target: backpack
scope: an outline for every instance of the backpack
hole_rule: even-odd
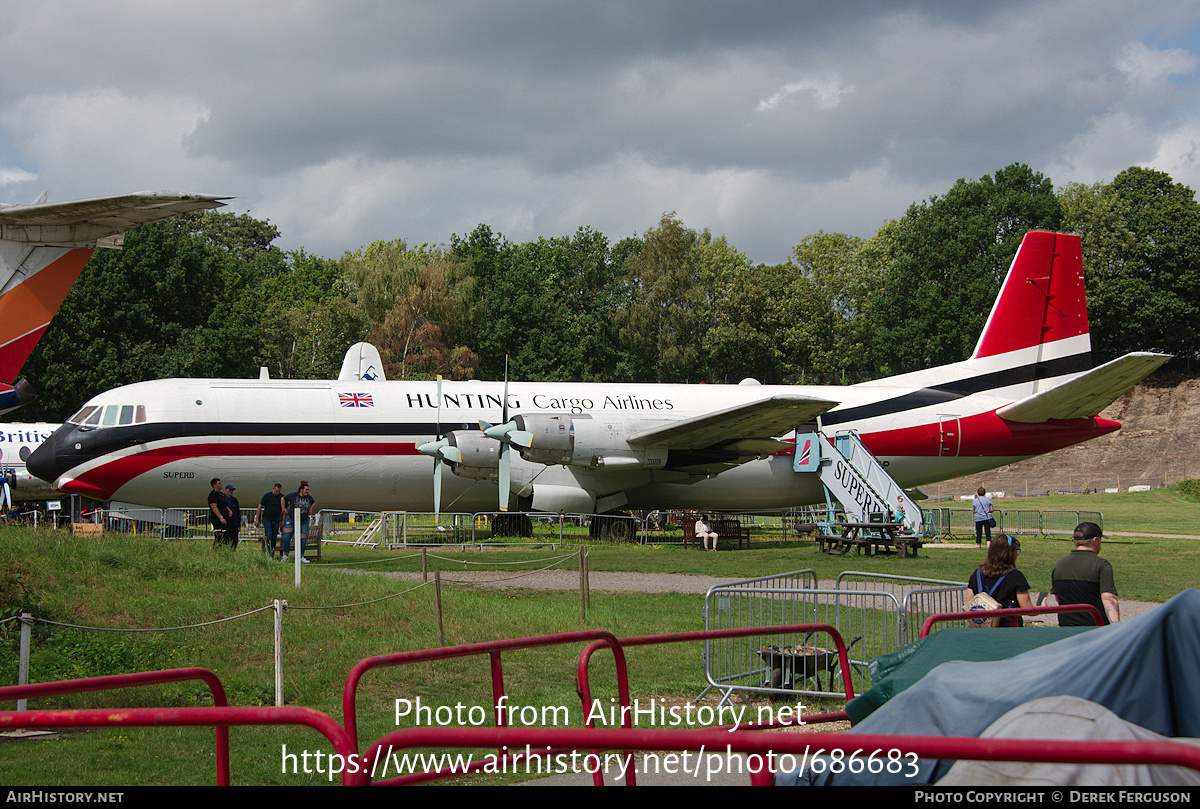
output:
[[[1011,570],[1002,575],[988,591],[984,593],[981,572],[978,568],[976,572],[977,580],[976,595],[965,603],[963,611],[976,612],[983,612],[1001,609],[1002,606],[992,595]],[[992,628],[996,626],[997,618],[993,617],[989,618],[984,615],[967,619],[968,626],[975,628]]]

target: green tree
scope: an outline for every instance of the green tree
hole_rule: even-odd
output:
[[[260,364],[266,366],[275,378],[328,379],[337,377],[346,348],[366,338],[369,321],[351,296],[349,284],[343,276],[339,262],[297,250],[286,255],[283,270],[264,281],[256,291],[260,309],[259,321],[262,346]]]
[[[483,224],[466,238],[453,237],[449,256],[469,267],[475,279],[475,301],[470,320],[473,325],[471,343],[480,358],[480,374],[487,378],[499,378],[505,373],[505,357],[509,359],[513,378],[591,381],[610,378],[622,361],[612,316],[620,291],[620,267],[613,262],[606,237],[586,227],[569,236],[541,238],[522,244],[512,244]]]
[[[933,197],[922,204],[914,204],[878,244],[885,252],[881,291],[872,301],[869,314],[873,329],[872,351],[881,363],[880,373],[902,372],[962,360],[970,354],[1024,234],[1031,229],[1057,230],[1062,224],[1062,210],[1049,179],[1022,164],[1014,164],[976,181],[959,180],[944,197]]]
[[[705,286],[703,274],[705,247],[713,242],[712,234],[686,228],[673,212],[663,215],[658,227],[648,230],[642,237],[641,250],[625,258],[623,307],[615,313],[622,345],[628,353],[627,364],[634,381],[674,382],[703,381],[709,378],[703,359],[702,344],[711,319],[710,311],[713,295]]]
[[[245,279],[250,275],[242,258],[217,246],[195,227],[196,216],[191,215],[132,229],[126,236],[122,251],[97,250],[25,366],[24,373],[38,387],[39,399],[20,412],[23,419],[63,420],[88,398],[106,389],[145,380],[172,377],[247,377],[254,373],[261,350],[256,299]],[[210,214],[200,220],[216,227],[231,215]]]
[[[1200,224],[1200,207],[1192,189],[1175,181],[1165,172],[1133,166],[1119,174],[1108,187],[1072,187],[1064,199],[1072,227],[1082,235],[1093,344],[1099,359],[1108,360],[1132,350],[1155,350],[1177,355],[1173,366],[1189,370],[1195,365],[1200,347]]]
[[[369,338],[379,349],[387,375],[399,378],[432,378],[439,374],[456,379],[467,379],[473,377],[479,365],[478,356],[468,346],[447,344],[443,333],[444,323],[452,327],[465,319],[472,304],[473,278],[466,274],[465,267],[452,263],[439,255],[424,266],[418,276],[403,289],[381,323],[372,324]]]

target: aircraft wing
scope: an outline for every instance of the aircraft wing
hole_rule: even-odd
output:
[[[627,438],[629,444],[637,446],[662,445],[671,450],[697,450],[720,446],[742,454],[754,454],[778,451],[779,445],[772,439],[816,418],[840,403],[793,394],[781,394],[761,400],[637,432]]]
[[[99,246],[119,246],[119,240],[106,240],[131,228],[192,211],[221,207],[229,197],[159,191],[63,202],[5,206],[0,207],[0,238],[29,244],[65,247],[91,247],[104,240]]]
[[[1146,352],[1134,352],[1126,355],[1096,368],[1051,389],[1034,394],[997,410],[997,415],[1006,420],[1025,423],[1037,423],[1052,419],[1088,418],[1097,415],[1106,407],[1170,359],[1171,355]]]

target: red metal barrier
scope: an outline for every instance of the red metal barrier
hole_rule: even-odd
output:
[[[641,646],[759,635],[787,634],[803,632],[824,632],[830,635],[838,650],[841,671],[846,692],[846,701],[855,698],[848,663],[848,653],[841,635],[833,626],[826,624],[794,624],[774,627],[759,627],[697,631],[621,638],[618,642],[622,648]],[[591,658],[604,644],[597,642],[591,644],[581,652],[577,666],[579,689],[584,715],[590,716],[589,706],[592,702],[590,687],[589,666]],[[845,711],[826,714],[815,714],[803,719],[804,723],[817,723],[849,719]],[[784,722],[747,723],[743,727],[762,729],[795,724],[799,721],[799,716],[796,720]],[[622,727],[631,728],[631,720],[627,713],[622,713]],[[632,776],[629,785],[636,785],[636,776]],[[596,784],[600,785],[600,775],[595,773]],[[588,721],[586,727],[593,727]]]
[[[1099,612],[1094,606],[1086,604],[1046,606],[1027,608],[1009,608],[986,611],[986,617],[990,618],[994,617],[999,618],[1013,616],[1065,613],[1088,613],[1093,619],[1095,626],[1103,626],[1103,619]],[[977,619],[981,617],[981,611],[966,611],[960,612],[935,614],[928,617],[923,624],[918,638],[924,638],[929,634],[933,625],[940,622],[958,620]]]
[[[498,726],[503,727],[506,721],[501,708],[505,694],[501,654],[505,651],[534,648],[595,640],[612,648],[617,664],[618,687],[622,706],[629,706],[628,679],[624,654],[617,639],[612,633],[600,629],[479,643],[377,656],[360,661],[348,675],[343,694],[343,713],[346,730],[357,751],[358,737],[356,713],[356,695],[359,682],[365,673],[372,669],[435,660],[487,654],[490,660],[495,718]],[[403,781],[407,783],[420,783],[439,779],[438,773],[423,773]]]
[[[134,673],[12,686],[0,687],[0,702],[61,695],[194,680],[199,680],[207,683],[213,698],[214,706],[227,706],[227,698],[224,688],[218,677],[209,669],[198,667]],[[228,785],[230,780],[228,728],[217,726],[216,731],[216,741],[217,779],[218,785]]]
[[[354,747],[344,729],[328,715],[312,709],[296,707],[224,707],[161,708],[117,708],[113,709],[12,711],[0,712],[0,728],[45,728],[209,726],[227,730],[228,726],[274,725],[296,725],[309,727],[323,734],[331,743],[344,768],[341,774],[343,785],[358,785],[369,783],[368,774],[361,772]],[[226,750],[225,762],[226,782],[228,786],[228,754]]]
[[[380,773],[380,765],[390,766],[392,753],[416,747],[537,749],[588,750],[698,751],[689,772],[698,778],[706,756],[722,756],[727,763],[729,753],[744,753],[758,757],[759,771],[746,768],[752,785],[771,785],[774,776],[767,763],[788,755],[798,768],[810,763],[817,754],[840,752],[839,762],[850,772],[857,761],[861,771],[876,772],[871,762],[889,768],[896,762],[900,768],[889,772],[905,774],[918,758],[1028,762],[1077,762],[1091,764],[1157,764],[1181,766],[1200,771],[1200,748],[1182,742],[1043,740],[830,733],[817,735],[713,730],[645,730],[581,728],[478,728],[418,727],[391,732],[369,747],[363,757],[363,777],[372,782]],[[378,784],[395,783],[395,778]]]

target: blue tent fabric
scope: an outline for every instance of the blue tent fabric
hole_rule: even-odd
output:
[[[890,699],[849,732],[949,736],[977,736],[1001,716],[1020,705],[1042,697],[1066,695],[1079,697],[1109,708],[1116,716],[1164,736],[1200,737],[1200,590],[1188,589],[1157,608],[1134,619],[1087,631],[1000,661],[942,663],[910,687]],[[909,784],[934,781],[953,763],[922,761],[918,777],[889,781],[843,773],[836,776],[803,777],[798,773],[779,773],[776,784]]]

